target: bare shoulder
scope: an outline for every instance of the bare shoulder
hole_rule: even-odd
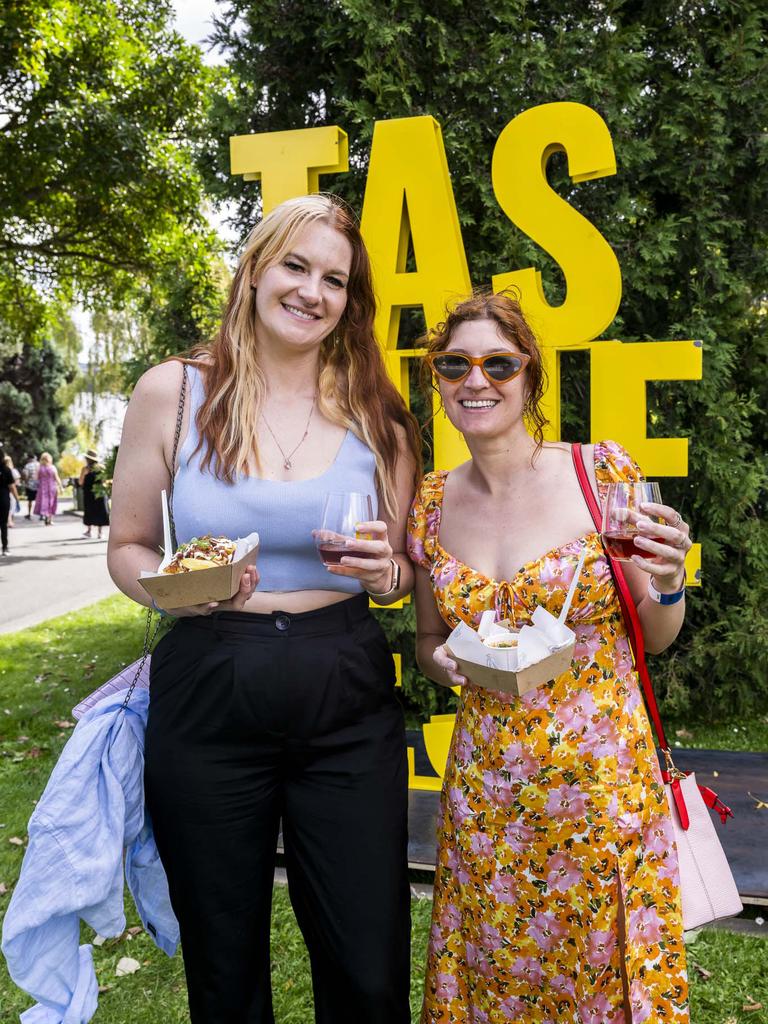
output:
[[[140,400],[158,402],[176,400],[181,386],[183,369],[183,364],[178,360],[170,360],[151,367],[140,377],[134,389],[133,396]]]
[[[395,422],[391,424],[393,432],[397,442],[398,449],[401,455],[406,455],[411,456],[409,437],[405,428],[401,423]]]

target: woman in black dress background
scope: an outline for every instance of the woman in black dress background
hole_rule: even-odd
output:
[[[8,524],[12,500],[18,501],[18,493],[14,476],[11,470],[0,451],[0,538],[2,555],[6,555],[8,551]]]
[[[99,465],[97,452],[91,449],[86,452],[86,464],[80,472],[79,483],[83,491],[83,500],[84,510],[83,523],[86,528],[83,536],[88,538],[92,536],[92,527],[97,527],[97,538],[102,539],[102,528],[109,525],[109,513],[106,495],[96,493],[95,488],[101,481],[103,467]]]

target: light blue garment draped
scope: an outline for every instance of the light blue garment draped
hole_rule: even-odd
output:
[[[38,1002],[20,1016],[23,1024],[88,1024],[96,1009],[98,989],[90,944],[79,945],[80,919],[104,937],[117,937],[125,930],[123,853],[126,848],[125,875],[143,924],[159,947],[172,956],[179,942],[179,927],[171,908],[167,882],[144,807],[143,752],[149,692],[137,687],[125,712],[121,708],[126,690],[108,695],[81,718],[62,752],[28,825],[29,843],[4,922],[2,948],[12,980]]]

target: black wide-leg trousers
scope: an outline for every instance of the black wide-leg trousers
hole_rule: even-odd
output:
[[[181,934],[192,1024],[272,1024],[269,933],[276,844],[281,818],[290,898],[309,951],[317,1024],[409,1024],[410,905],[407,872],[407,767],[403,714],[394,694],[394,666],[388,644],[363,595],[311,613],[223,613],[207,617],[180,619],[153,653],[145,753],[146,798]]]

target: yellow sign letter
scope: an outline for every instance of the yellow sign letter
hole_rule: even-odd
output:
[[[423,307],[427,327],[434,327],[444,316],[446,302],[466,297],[472,290],[440,127],[433,117],[423,116],[377,122],[374,131],[361,225],[361,229],[371,258],[379,308],[375,332],[386,351],[389,372],[408,401],[407,359],[416,354],[413,350],[396,352],[401,310],[408,307]],[[435,421],[435,461],[442,465],[466,459],[466,448],[441,414]],[[406,270],[409,239],[412,245],[416,270]]]
[[[515,117],[500,134],[492,158],[492,182],[498,202],[508,217],[558,262],[566,281],[566,300],[558,307],[551,306],[545,298],[540,273],[532,268],[496,275],[493,279],[494,292],[514,284],[521,292],[523,308],[545,346],[577,347],[599,336],[614,319],[621,297],[621,273],[615,254],[595,227],[551,189],[546,178],[546,163],[557,150],[566,152],[570,176],[577,183],[617,173],[610,132],[599,114],[582,104],[563,102],[536,106]]]
[[[287,199],[319,191],[319,174],[348,171],[348,135],[336,126],[315,128],[230,137],[231,174],[242,174],[245,180],[261,180],[263,215]]]

